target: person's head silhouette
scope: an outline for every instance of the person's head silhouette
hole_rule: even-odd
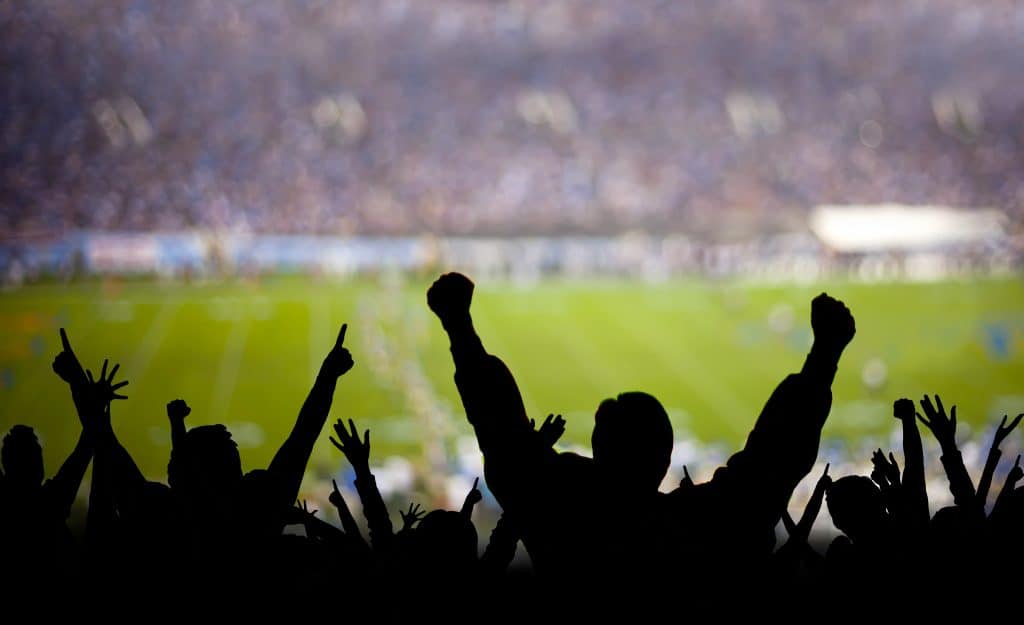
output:
[[[414,553],[418,565],[436,573],[466,574],[477,560],[477,532],[471,520],[459,512],[439,509],[428,513],[418,524],[414,533]]]
[[[880,490],[870,478],[855,475],[841,478],[833,482],[826,495],[827,506],[834,525],[854,542],[871,540],[877,536],[884,522],[885,516],[884,506]]]
[[[626,487],[645,490],[657,490],[669,467],[673,445],[673,430],[667,414],[658,400],[649,394],[638,392],[621,393],[617,398],[604,400],[597,409],[591,442],[595,464],[604,477]]]
[[[225,426],[219,424],[194,427],[187,432],[180,446],[175,447],[168,468],[168,479],[171,487],[184,493],[191,498],[203,499],[221,497],[237,486],[242,476],[241,460],[236,444]]]
[[[44,477],[42,450],[33,428],[23,425],[14,425],[4,438],[0,458],[5,476],[5,481],[8,486],[23,489],[29,489],[38,487],[42,484]]]

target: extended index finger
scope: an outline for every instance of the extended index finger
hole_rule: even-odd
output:
[[[347,329],[347,323],[343,323],[336,341],[336,346],[343,346]]]
[[[63,327],[59,329],[62,345],[63,350],[69,352],[73,352],[69,342],[65,329]]]

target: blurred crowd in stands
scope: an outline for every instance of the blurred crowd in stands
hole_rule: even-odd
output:
[[[48,238],[70,230],[177,231],[198,228],[227,232],[404,235],[425,233],[491,235],[614,234],[626,230],[727,234],[789,230],[819,203],[894,202],[999,208],[1018,220],[1024,210],[1024,82],[1019,80],[1024,6],[1011,0],[964,3],[957,0],[763,3],[741,1],[655,2],[435,1],[386,0],[251,2],[237,0],[40,0],[0,4],[0,239]]]

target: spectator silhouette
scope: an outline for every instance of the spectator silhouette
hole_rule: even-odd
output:
[[[550,579],[577,584],[591,592],[587,600],[600,602],[609,598],[602,590],[654,591],[666,571],[680,572],[680,562],[694,575],[677,575],[674,584],[700,583],[698,576],[720,579],[723,574],[758,576],[771,555],[776,525],[796,484],[806,475],[815,460],[821,430],[831,403],[830,387],[841,353],[854,334],[853,318],[841,303],[823,294],[811,304],[815,341],[801,372],[785,379],[770,397],[745,445],[709,482],[663,494],[658,491],[669,464],[673,441],[672,427],[660,402],[644,392],[626,392],[599,404],[592,437],[593,459],[572,453],[557,453],[536,440],[515,380],[503,361],[487,352],[474,329],[470,309],[474,284],[465,276],[455,273],[442,275],[429,289],[426,300],[448,334],[456,370],[455,379],[468,419],[475,430],[485,461],[485,477],[503,509],[514,517],[538,574]],[[603,505],[613,498],[617,505]]]
[[[343,325],[335,344],[324,361],[311,392],[304,403],[292,431],[267,468],[243,475],[237,446],[223,425],[200,426],[183,433],[179,427],[168,467],[168,486],[146,480],[112,430],[109,410],[86,409],[85,431],[96,447],[97,461],[109,467],[105,474],[115,502],[118,519],[125,535],[124,553],[135,555],[126,566],[128,580],[145,578],[149,587],[171,579],[186,570],[203,590],[221,592],[223,586],[265,583],[280,572],[280,562],[265,563],[260,545],[279,536],[288,519],[291,504],[296,498],[306,463],[329,412],[337,379],[354,365],[344,343],[347,326]],[[77,405],[87,403],[84,399],[96,385],[107,391],[108,399],[121,398],[112,393],[125,383],[112,384],[117,365],[106,380],[106,362],[100,381],[94,384],[89,373],[85,376],[62,329],[63,350],[57,360],[68,363],[60,373],[70,386]],[[186,411],[177,405],[168,408],[173,419],[183,419]]]
[[[410,621],[431,605],[447,621],[476,620],[489,609],[512,621],[534,617],[651,620],[683,598],[690,612],[727,597],[736,609],[785,610],[795,605],[870,609],[883,600],[907,600],[918,580],[955,579],[954,591],[973,597],[990,587],[1001,597],[1012,590],[1013,578],[991,576],[998,564],[1024,556],[1024,474],[1018,454],[986,516],[986,505],[1007,438],[1024,418],[1004,416],[996,428],[977,489],[957,444],[957,407],[947,410],[938,395],[922,397],[919,413],[910,399],[896,399],[892,411],[902,430],[903,470],[896,452],[873,451],[871,475],[832,477],[826,464],[797,522],[787,512],[796,487],[814,466],[840,357],[857,330],[844,304],[822,293],[810,303],[814,342],[799,372],[786,376],[767,399],[744,444],[705,482],[694,481],[685,465],[679,487],[663,493],[675,437],[667,413],[656,397],[640,391],[622,392],[597,404],[591,435],[592,457],[554,448],[567,426],[561,415],[550,414],[539,424],[528,416],[512,371],[484,348],[470,314],[474,283],[460,274],[444,274],[428,289],[427,300],[449,337],[457,389],[483,455],[486,485],[503,509],[481,554],[473,514],[484,495],[477,478],[458,510],[425,510],[415,503],[400,511],[401,525],[397,532],[370,466],[370,431],[337,419],[330,440],[352,466],[368,532],[367,540],[335,482],[328,500],[338,513],[339,528],[297,497],[312,448],[326,423],[338,379],[353,367],[342,326],[290,433],[267,468],[244,473],[237,445],[225,425],[185,426],[193,410],[180,398],[166,404],[172,439],[167,485],[146,480],[114,432],[111,409],[127,381],[116,381],[120,366],[104,361],[97,377],[81,365],[64,330],[52,369],[68,386],[82,428],[78,443],[54,476],[46,481],[40,444],[31,426],[12,426],[0,446],[0,519],[3,589],[15,598],[58,587],[68,600],[162,602],[185,609],[228,604],[241,611],[260,610],[308,593],[345,593],[354,600],[334,603],[336,615],[357,620]],[[926,458],[918,421],[936,437],[954,503],[931,515],[925,481]],[[67,526],[69,512],[91,460],[93,466],[84,544],[77,544]],[[840,535],[821,553],[811,531],[823,503]],[[521,539],[536,577],[508,573]],[[899,574],[900,593],[878,592],[881,574]],[[775,529],[781,520],[789,539],[775,550]],[[441,599],[458,596],[454,610]]]
[[[53,477],[44,481],[45,474],[41,446],[33,429],[24,425],[14,425],[4,437],[0,457],[3,469],[0,476],[0,550],[3,554],[4,578],[10,583],[21,581],[57,578],[65,583],[72,581],[78,574],[75,544],[66,523],[73,503],[92,456],[92,447],[83,433],[74,449]],[[7,584],[8,591],[16,588]]]

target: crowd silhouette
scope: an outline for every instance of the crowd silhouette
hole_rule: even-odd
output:
[[[225,425],[185,426],[192,409],[180,398],[166,404],[172,435],[166,483],[148,481],[119,441],[110,416],[128,382],[118,379],[119,365],[104,360],[97,375],[84,367],[63,327],[53,369],[71,393],[82,432],[77,445],[53,477],[45,480],[41,447],[30,425],[14,425],[3,439],[0,484],[0,587],[9,598],[43,596],[86,601],[91,608],[125,600],[151,606],[232,606],[256,611],[310,597],[333,597],[328,611],[339,618],[402,621],[427,616],[462,621],[492,614],[513,618],[571,615],[609,618],[620,610],[638,618],[678,605],[696,606],[729,597],[731,611],[826,602],[833,607],[912,599],[915,588],[956,602],[977,601],[980,593],[1011,589],[1014,581],[998,574],[1000,564],[1019,562],[1024,546],[1019,530],[1024,519],[1024,472],[1017,457],[991,508],[987,504],[1002,445],[1024,416],[1000,422],[977,487],[958,449],[956,406],[947,409],[940,396],[895,400],[893,412],[903,431],[903,467],[894,452],[875,451],[870,475],[831,476],[826,465],[799,520],[786,511],[795,488],[812,470],[832,401],[831,387],[844,350],[856,334],[854,317],[842,302],[823,293],[811,301],[812,346],[800,371],[784,377],[765,402],[743,446],[704,483],[686,476],[671,493],[659,490],[669,466],[674,437],[667,412],[655,397],[638,391],[619,392],[596,406],[589,456],[555,450],[566,421],[553,413],[539,424],[528,414],[513,374],[475,331],[471,309],[474,283],[459,273],[438,277],[426,297],[450,341],[458,392],[484,458],[484,480],[503,511],[482,552],[472,514],[483,495],[475,482],[460,510],[424,510],[414,503],[401,512],[402,526],[396,529],[371,469],[371,436],[352,419],[335,421],[330,441],[351,465],[368,533],[366,537],[335,482],[330,498],[340,524],[329,523],[297,498],[309,457],[328,419],[338,382],[354,365],[343,324],[287,437],[267,467],[243,473],[237,446]],[[925,484],[925,456],[918,421],[937,439],[954,504],[931,514]],[[85,533],[78,541],[67,528],[69,514],[90,462],[92,467]],[[823,504],[842,535],[827,545],[816,544],[810,530]],[[520,541],[529,557],[529,567],[511,566]],[[775,529],[781,522],[789,538],[778,545]],[[302,525],[305,535],[283,532],[287,525]]]

